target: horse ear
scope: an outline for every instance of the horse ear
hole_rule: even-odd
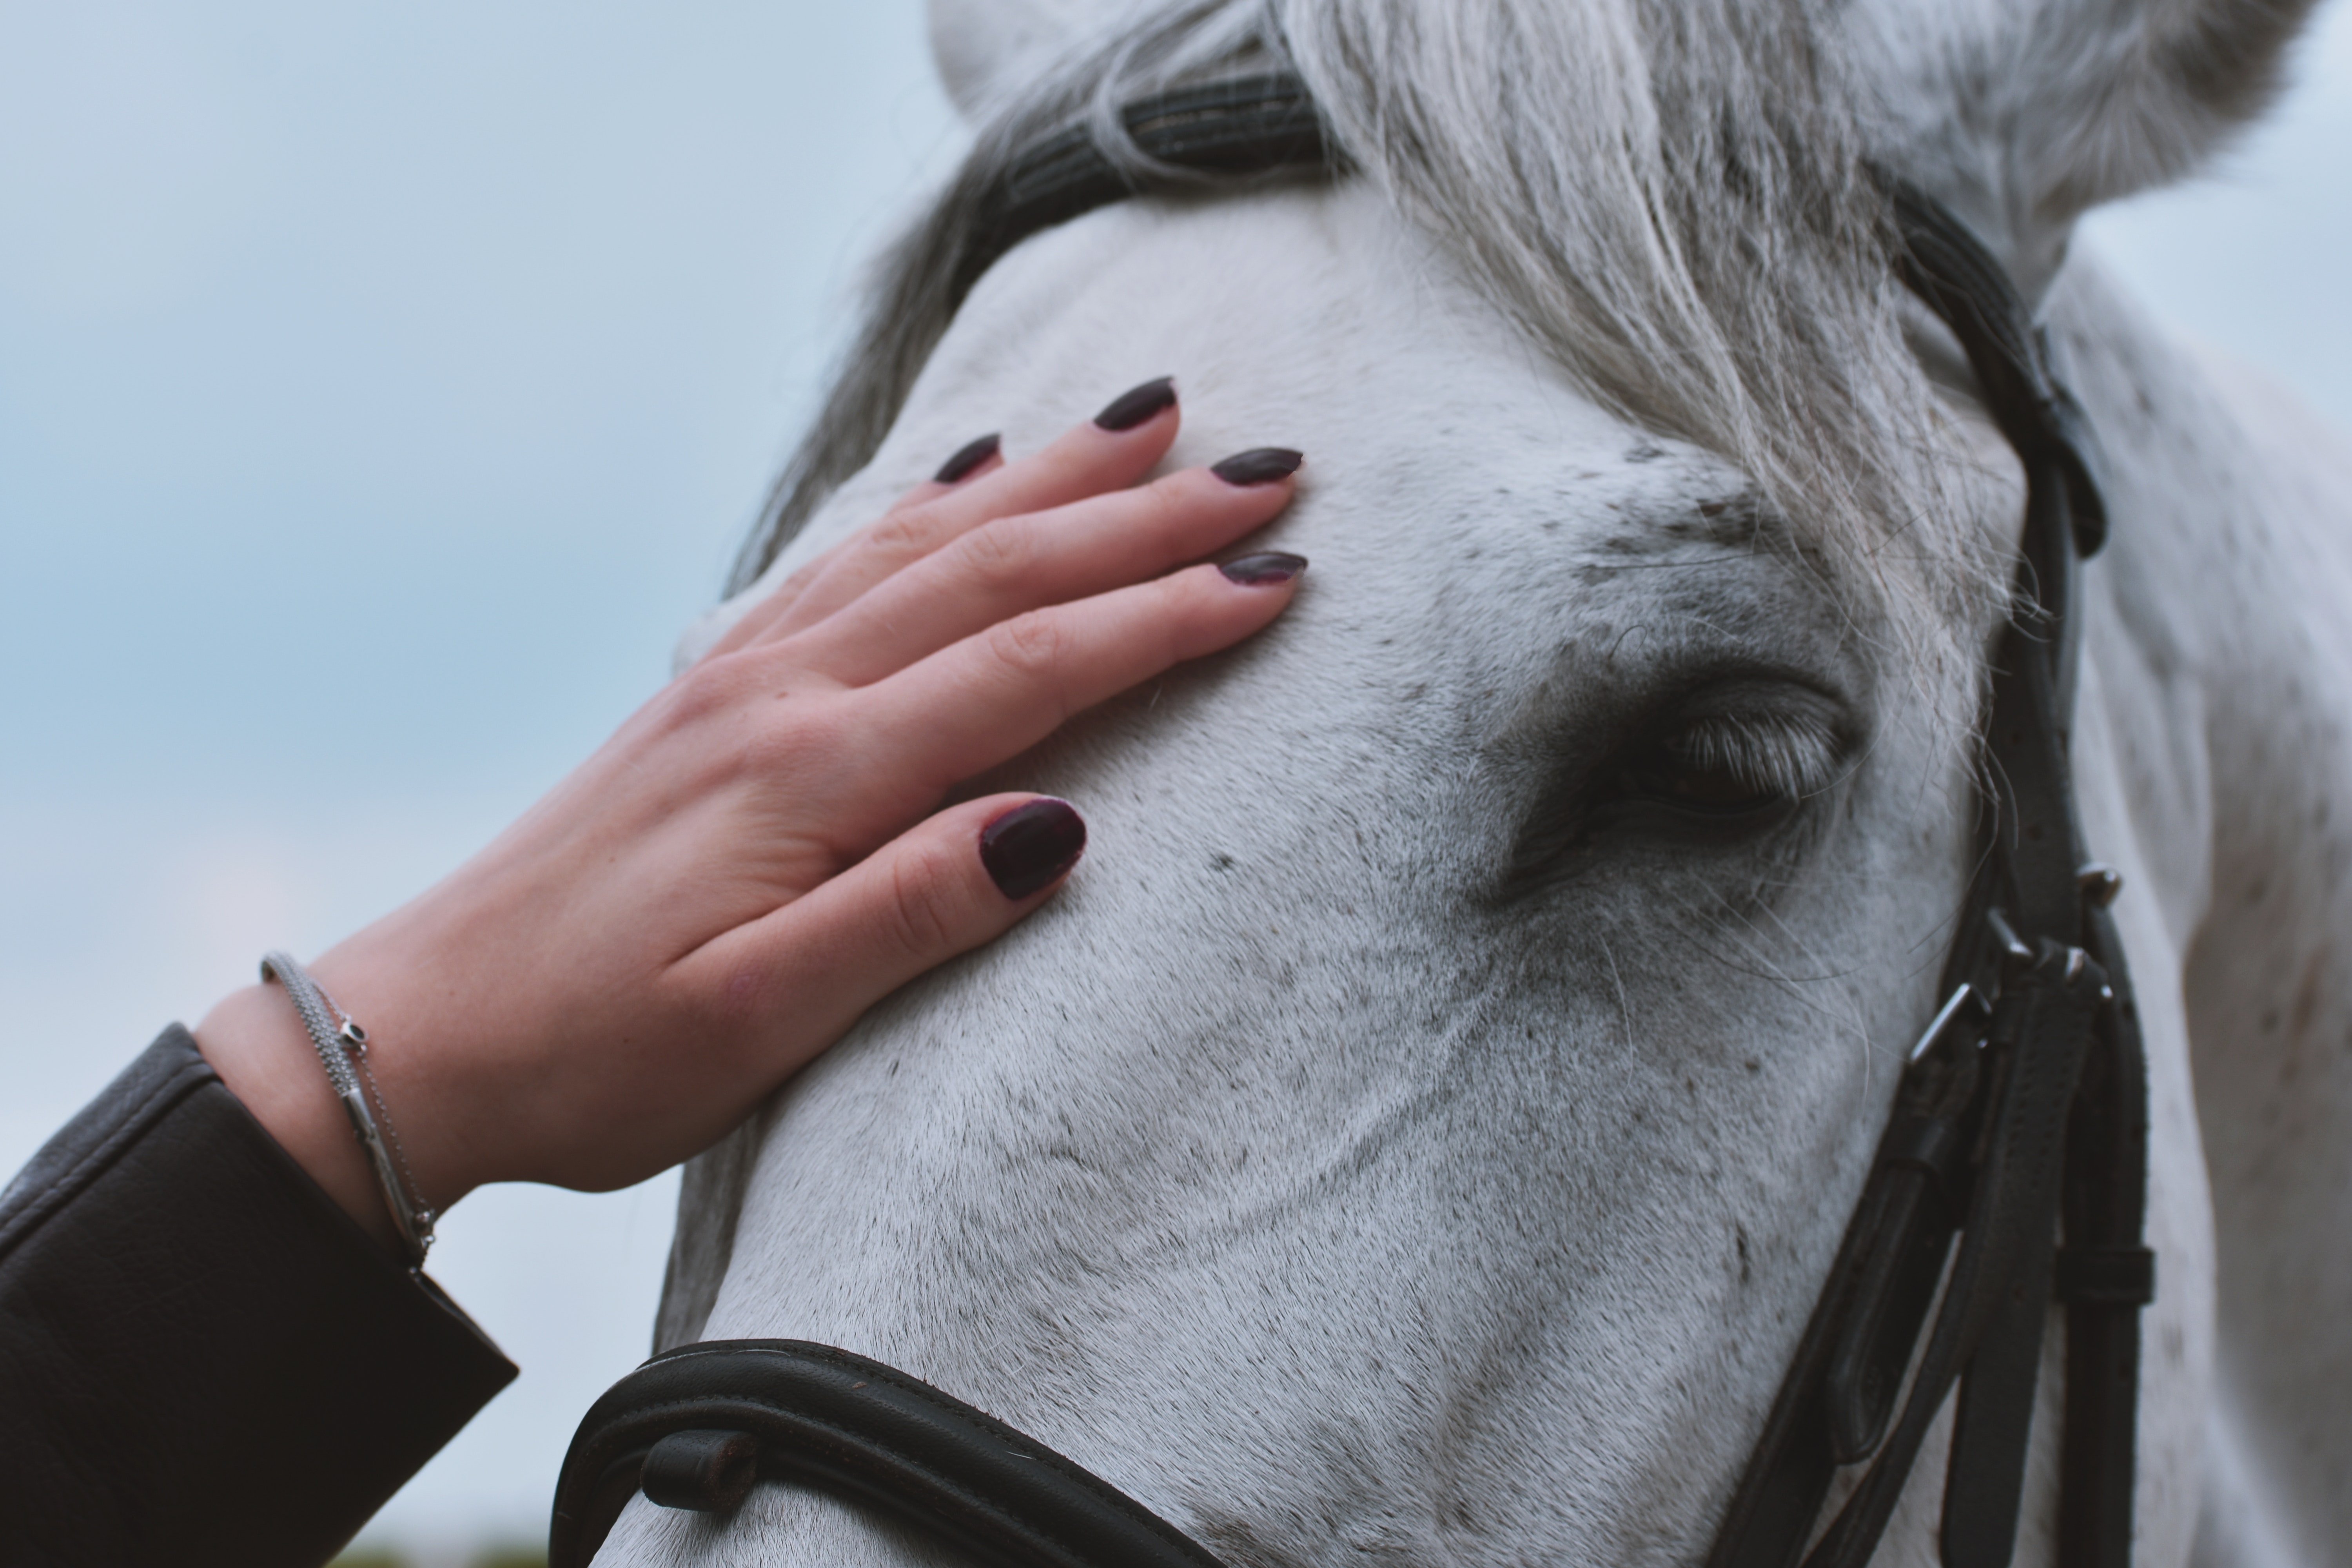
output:
[[[2060,266],[2074,219],[2094,205],[2187,175],[2266,108],[2281,86],[2285,52],[2313,9],[2313,0],[1863,0],[1846,12],[1863,74],[1883,106],[1878,157],[1895,171],[1943,200],[2001,252],[2022,288],[2037,296]]]
[[[929,33],[935,65],[950,98],[967,121],[975,122],[1007,94],[1016,92],[1074,43],[1128,8],[1122,0],[929,0]]]

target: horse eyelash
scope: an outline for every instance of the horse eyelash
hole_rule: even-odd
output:
[[[1670,740],[1666,748],[1680,762],[1697,768],[1728,772],[1746,784],[1794,800],[1820,793],[1834,781],[1839,749],[1834,736],[1814,718],[1793,714],[1711,716],[1693,721]]]

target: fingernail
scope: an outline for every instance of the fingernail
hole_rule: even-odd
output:
[[[1297,472],[1303,461],[1303,454],[1296,450],[1276,447],[1260,447],[1237,453],[1213,465],[1210,471],[1222,480],[1236,486],[1262,485],[1286,478]]]
[[[990,822],[982,831],[980,847],[982,861],[992,881],[1009,900],[1024,900],[1055,881],[1078,861],[1087,842],[1087,830],[1083,818],[1066,801],[1043,796],[1009,810]]]
[[[1305,571],[1309,563],[1303,556],[1285,552],[1260,552],[1222,563],[1219,569],[1227,579],[1240,585],[1276,585],[1288,582]]]
[[[951,485],[961,480],[999,451],[1001,447],[1001,434],[992,433],[972,440],[951,456],[934,475],[934,482]]]
[[[1121,432],[1137,427],[1176,403],[1177,395],[1172,377],[1162,377],[1136,386],[1112,401],[1094,418],[1097,427],[1109,432]]]

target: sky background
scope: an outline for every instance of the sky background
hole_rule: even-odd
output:
[[[272,945],[311,953],[431,882],[489,837],[660,685],[676,634],[709,602],[843,332],[858,260],[961,149],[929,72],[916,0],[643,5],[519,0],[211,0],[207,5],[0,0],[0,1171],[12,1170],[169,1019],[195,1019]],[[676,1184],[667,1176],[620,1194],[487,1189],[445,1222],[433,1271],[524,1367],[523,1376],[390,1506],[366,1538],[435,1552],[488,1538],[537,1539],[562,1449],[586,1405],[645,1354]],[[2095,216],[2088,239],[2176,326],[2278,374],[2352,428],[2352,321],[2339,277],[2352,245],[2352,16],[2339,0],[2303,53],[2294,94],[2209,180]]]

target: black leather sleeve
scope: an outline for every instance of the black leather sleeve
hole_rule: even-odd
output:
[[[174,1025],[39,1152],[0,1196],[0,1559],[10,1564],[230,1564],[256,1568],[324,1563],[515,1373],[515,1367],[436,1287],[385,1255],[275,1142],[203,1061],[189,1033]]]

